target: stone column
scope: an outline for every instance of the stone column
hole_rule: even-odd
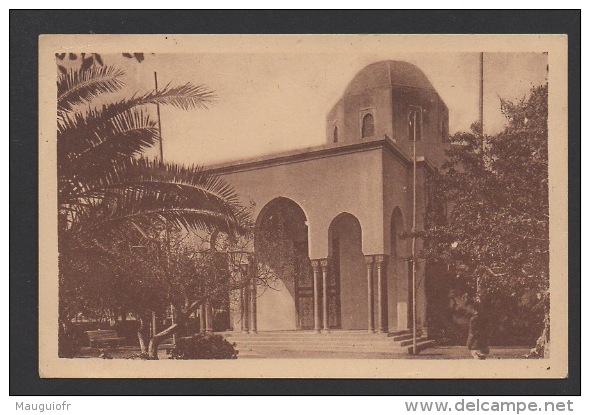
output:
[[[206,319],[205,312],[205,305],[203,304],[201,304],[199,310],[199,329],[200,333],[204,333],[206,329],[205,320]]]
[[[247,306],[247,302],[246,304],[247,298],[245,292],[245,288],[241,287],[243,288],[240,288],[240,313],[241,331],[244,332],[248,332],[247,317],[247,311],[248,313]]]
[[[205,307],[205,330],[208,334],[213,332],[212,309],[208,302]]]
[[[248,304],[249,300],[248,295],[248,290],[247,286],[242,286],[240,289],[240,310],[241,332],[249,332],[248,315],[249,311]],[[248,264],[241,264],[241,270],[243,281],[246,281],[245,277],[246,278],[248,270]]]
[[[250,312],[249,327],[250,333],[255,334],[257,333],[257,294],[256,277],[252,277],[250,285]]]
[[[313,292],[314,298],[313,302],[314,306],[314,328],[317,333],[320,333],[321,329],[319,302],[319,283],[320,261],[318,260],[312,260],[311,263],[313,271]]]
[[[383,333],[387,332],[387,328],[385,322],[385,317],[387,314],[387,303],[385,299],[384,291],[387,286],[387,270],[386,266],[388,258],[387,255],[376,255],[375,259],[377,271],[377,296],[378,324],[378,332]]]
[[[329,263],[329,259],[322,259],[320,262],[322,270],[322,283],[323,283],[322,287],[323,301],[322,300],[323,306],[322,310],[323,314],[323,332],[329,332],[328,309],[328,279]]]
[[[367,293],[368,297],[367,302],[368,304],[367,308],[368,314],[368,332],[374,333],[374,310],[373,287],[373,266],[374,258],[370,255],[366,255],[365,260],[367,272],[367,281],[368,289]]]

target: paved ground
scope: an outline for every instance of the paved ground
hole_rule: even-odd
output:
[[[461,346],[437,346],[421,351],[418,355],[373,353],[369,354],[365,353],[353,353],[309,352],[298,352],[279,350],[275,352],[270,352],[263,355],[251,353],[238,354],[238,358],[248,359],[255,358],[329,358],[370,359],[471,359],[472,357],[466,348]],[[525,354],[530,350],[526,347],[492,347],[489,359],[523,359]],[[108,355],[113,358],[119,359],[132,358],[138,358],[139,348],[133,347],[121,347],[108,350]],[[99,358],[100,350],[93,348],[83,348],[78,357],[83,358]],[[160,346],[159,355],[159,359],[168,359],[167,351]]]

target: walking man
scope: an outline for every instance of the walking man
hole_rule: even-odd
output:
[[[484,315],[481,314],[481,302],[475,302],[472,307],[472,316],[469,322],[469,330],[467,342],[467,347],[470,351],[474,359],[485,360],[489,353],[489,346],[488,333],[487,320]]]

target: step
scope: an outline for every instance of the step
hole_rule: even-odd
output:
[[[397,342],[400,346],[405,346],[412,345],[413,343],[413,338],[409,338],[411,339],[408,339]],[[417,337],[417,342],[428,340],[427,337],[419,336],[421,337]]]
[[[395,343],[382,343],[378,344],[370,343],[351,343],[333,344],[311,343],[295,343],[275,342],[269,343],[236,343],[237,347],[248,347],[252,348],[261,347],[273,347],[277,348],[280,347],[290,349],[295,349],[303,347],[309,347],[319,349],[333,350],[345,347],[350,348],[381,348],[385,349],[395,347],[405,347]]]
[[[275,356],[283,352],[289,353],[296,356],[300,352],[304,355],[308,353],[317,353],[321,355],[332,354],[344,356],[367,355],[380,356],[385,359],[387,355],[413,354],[412,333],[407,330],[398,330],[388,333],[369,333],[363,330],[335,330],[328,333],[317,333],[313,331],[283,331],[261,332],[254,334],[230,331],[221,333],[229,342],[236,344],[236,349],[241,353],[241,357],[250,357],[254,358],[268,356]],[[434,342],[421,335],[416,345],[419,351],[433,346]]]
[[[392,343],[390,344],[333,344],[329,345],[323,344],[314,344],[300,343],[296,344],[292,343],[263,343],[257,344],[237,343],[235,347],[250,348],[282,348],[295,350],[299,348],[310,348],[328,350],[336,350],[342,348],[386,349],[398,347],[400,348],[404,348],[404,346]]]
[[[393,341],[400,341],[414,338],[412,333],[405,333],[407,334],[402,334],[390,336],[388,337]],[[417,335],[420,336],[420,335],[421,334]]]
[[[243,336],[223,336],[229,341],[250,341],[254,342],[259,341],[272,341],[317,342],[363,342],[367,341],[386,342],[391,342],[396,341],[391,338],[380,336],[374,336],[369,334],[365,336],[351,337],[332,336],[328,335],[314,336],[305,337],[301,336],[259,336],[255,335]]]
[[[301,344],[325,346],[325,347],[336,346],[341,344],[352,345],[370,345],[379,346],[377,345],[389,346],[393,345],[406,346],[402,343],[387,339],[360,339],[341,341],[317,339],[238,339],[226,338],[230,343],[255,345],[259,344],[270,345],[276,345],[281,344],[297,346]]]
[[[288,350],[292,351],[303,350],[314,350],[327,352],[332,351],[364,351],[387,352],[396,350],[401,351],[406,351],[412,347],[412,340],[403,343],[399,342],[388,341],[382,342],[372,342],[368,341],[360,342],[317,342],[295,341],[282,341],[278,340],[272,341],[261,341],[252,342],[235,342],[237,350]],[[430,345],[431,341],[425,338],[420,338],[417,343],[419,349]]]
[[[260,345],[277,346],[282,345],[286,347],[296,348],[302,345],[318,347],[331,347],[343,344],[349,346],[386,347],[390,347],[397,346],[402,347],[412,345],[413,341],[412,334],[407,333],[391,337],[385,333],[376,333],[372,334],[366,333],[324,333],[320,334],[308,332],[306,335],[280,332],[268,332],[259,334],[229,333],[225,333],[224,336],[229,341],[241,345]],[[419,335],[418,341],[426,340],[426,337]]]
[[[282,358],[280,359],[288,358],[337,359],[381,359],[385,358],[392,359],[400,358],[408,353],[404,350],[372,351],[345,351],[329,352],[314,350],[284,350],[278,351],[269,349],[264,351],[263,349],[254,351],[241,351],[238,355],[238,359]]]
[[[394,342],[400,340],[412,339],[411,334],[407,334],[398,336],[391,337],[389,333],[369,333],[365,332],[355,333],[340,333],[336,332],[324,333],[307,332],[306,334],[288,334],[280,332],[262,332],[254,334],[225,332],[220,334],[229,341],[244,341],[248,342],[271,341],[332,342]],[[172,342],[171,338],[164,342]]]
[[[409,329],[394,329],[396,330],[391,330],[388,332],[389,336],[401,335],[406,334],[411,334],[411,330]]]
[[[370,347],[348,346],[344,345],[329,348],[303,344],[296,347],[281,345],[259,345],[255,346],[249,345],[237,345],[236,348],[243,356],[257,355],[261,356],[286,352],[296,353],[299,352],[303,353],[310,352],[341,354],[382,354],[413,354],[413,346],[399,347],[401,346],[392,345],[385,347]],[[435,342],[432,340],[424,340],[417,343],[418,352],[433,346]]]
[[[303,345],[296,348],[276,346],[270,347],[266,346],[252,347],[240,347],[239,344],[236,348],[241,354],[242,352],[264,354],[264,352],[275,352],[275,353],[283,351],[287,352],[310,351],[328,353],[392,353],[403,354],[408,353],[407,348],[399,347],[359,347],[341,346],[337,348],[326,348]]]
[[[427,340],[422,340],[419,342],[417,342],[417,346],[418,352],[419,352],[423,350],[434,346],[436,342],[435,340],[431,340],[425,339]],[[409,346],[408,348],[407,346],[407,353],[409,354],[413,354],[413,346]]]
[[[240,336],[275,337],[279,336],[286,337],[313,337],[328,336],[341,338],[374,336],[375,337],[389,337],[389,333],[369,332],[365,330],[347,331],[332,330],[328,332],[322,332],[318,333],[314,331],[260,331],[256,333],[236,332],[230,332],[232,331],[216,333],[226,336]]]

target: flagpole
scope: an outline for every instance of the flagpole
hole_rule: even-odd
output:
[[[482,144],[481,148],[483,160],[485,168],[489,168],[489,161],[485,154],[486,148],[485,138],[484,131],[484,53],[480,51],[479,64],[479,119],[481,135]],[[479,273],[476,277],[476,299],[481,301],[480,295],[480,291],[481,283]]]
[[[412,334],[413,354],[417,354],[417,318],[416,313],[417,309],[416,304],[416,299],[417,295],[416,290],[416,222],[417,200],[417,192],[416,187],[417,177],[417,160],[416,151],[418,111],[414,111],[413,114],[413,185],[412,223],[411,264],[412,262]],[[422,107],[417,106],[414,108],[419,109],[420,121],[422,123]],[[422,124],[420,131],[422,132]]]
[[[163,148],[163,139],[162,135],[161,122],[160,107],[159,103],[156,103],[158,124],[159,136],[160,163],[164,163]],[[155,91],[158,92],[158,82],[157,73],[158,72],[154,71]]]
[[[483,74],[484,68],[484,53],[480,51],[479,68],[479,75],[480,79],[479,86],[479,119],[481,131],[482,139],[483,144],[484,126],[484,112],[483,114],[484,106],[484,72]]]
[[[166,271],[168,279],[170,279],[170,241],[168,227],[168,221],[165,221],[165,237],[166,259]],[[161,124],[161,118],[160,107],[159,103],[156,103],[159,137],[160,164],[164,164],[163,144],[163,140]],[[171,303],[170,307],[171,315],[171,321],[173,325],[175,322],[175,310],[173,305]],[[154,76],[155,88],[156,94],[158,91],[158,80],[157,73],[158,72],[154,71]],[[176,334],[173,334],[173,344],[176,344]]]

